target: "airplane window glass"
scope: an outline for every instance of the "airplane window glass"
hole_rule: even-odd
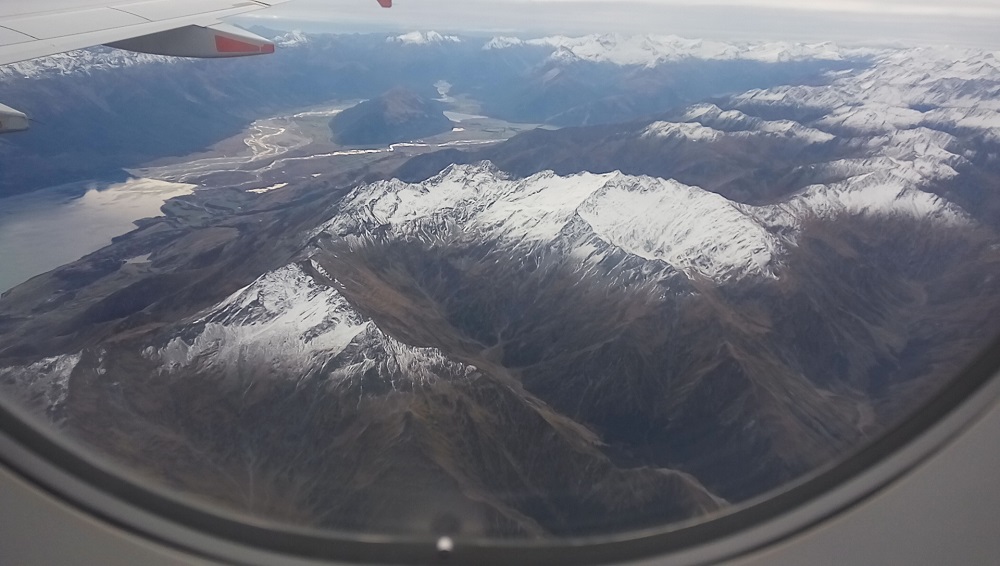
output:
[[[0,135],[0,393],[88,451],[139,474],[151,485],[279,524],[341,532],[543,541],[613,534],[712,519],[797,483],[853,454],[920,409],[1000,334],[1000,46],[995,37],[1000,11],[975,2],[851,4],[750,2],[714,7],[653,3],[496,2],[471,12],[460,2],[339,2],[334,13],[309,0],[232,19],[242,29],[213,31],[221,55],[252,48],[264,56],[219,60],[168,56],[204,40],[168,34],[119,44],[149,53],[98,46],[0,66],[0,130],[30,118],[27,130]]]

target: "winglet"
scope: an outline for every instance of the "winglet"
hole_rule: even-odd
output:
[[[22,131],[29,128],[29,122],[27,116],[23,113],[0,103],[0,133],[4,133]]]
[[[392,0],[377,0],[380,5],[384,8],[391,8],[392,6]]]
[[[140,52],[172,56],[209,58],[232,57],[273,53],[275,49],[273,42],[247,31],[228,24],[217,23],[212,25],[203,26],[191,25],[107,44],[108,46]]]

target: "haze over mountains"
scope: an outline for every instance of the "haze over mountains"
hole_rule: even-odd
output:
[[[823,467],[878,435],[953,377],[1000,329],[1000,102],[1000,64],[991,53],[938,50],[843,50],[831,45],[730,45],[665,38],[450,39],[438,33],[372,38],[290,38],[302,47],[322,42],[382,62],[366,42],[392,49],[400,82],[424,92],[443,79],[453,86],[441,99],[476,101],[481,111],[568,128],[534,130],[480,149],[439,151],[403,162],[390,154],[381,168],[346,168],[260,194],[207,186],[101,251],[17,287],[0,299],[0,384],[75,437],[164,483],[243,511],[298,524],[374,532],[545,537],[617,532],[717,513]],[[344,64],[357,77],[383,76],[370,69]],[[355,106],[359,113],[387,114],[377,103]]]
[[[747,60],[723,59],[696,62],[659,53],[674,40],[666,38],[650,48],[649,57],[663,59],[653,67],[620,66],[610,61],[566,58],[562,47],[530,44],[503,49],[488,48],[491,37],[442,40],[428,33],[429,40],[400,39],[383,35],[305,35],[256,29],[264,35],[277,36],[278,51],[271,57],[217,61],[173,59],[100,48],[0,68],[0,98],[31,115],[38,123],[32,130],[0,141],[0,197],[72,181],[115,174],[123,167],[133,167],[169,155],[186,155],[239,132],[252,120],[333,100],[360,100],[374,98],[397,86],[430,100],[439,97],[432,84],[442,79],[478,103],[483,114],[516,122],[575,125],[621,121],[695,101],[704,97],[791,82],[818,80],[824,70],[849,66],[849,61],[780,56],[782,46],[774,46],[775,59],[762,61],[759,53]],[[865,58],[865,52],[846,51],[841,59]]]

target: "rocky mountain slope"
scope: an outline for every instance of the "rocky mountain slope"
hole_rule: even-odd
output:
[[[336,115],[329,123],[335,142],[345,145],[383,145],[414,140],[450,131],[454,125],[443,113],[445,105],[437,101],[426,99],[414,92],[398,88],[373,99],[365,101]]]

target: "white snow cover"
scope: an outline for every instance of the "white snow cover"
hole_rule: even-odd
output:
[[[400,234],[423,234],[443,224],[461,225],[463,234],[475,234],[478,240],[498,239],[513,247],[549,245],[560,239],[583,243],[588,230],[607,244],[647,259],[665,262],[674,268],[720,279],[750,275],[770,275],[769,262],[780,250],[780,244],[760,225],[721,196],[673,181],[614,173],[599,175],[586,173],[562,177],[547,171],[522,180],[511,180],[488,164],[456,166],[426,183],[411,185],[396,180],[359,187],[344,202],[341,213],[323,228],[328,232],[342,236],[378,226],[389,226]]]
[[[487,50],[502,49],[524,45],[524,41],[521,39],[516,37],[502,36],[498,36],[493,38],[483,46],[482,50]]]
[[[650,124],[642,133],[642,137],[668,138],[675,137],[697,142],[712,142],[727,137],[774,136],[792,138],[807,144],[831,141],[836,136],[814,128],[805,127],[795,122],[788,120],[767,121],[752,117],[735,110],[722,111],[714,105],[699,105],[691,108],[683,118],[689,121],[681,122],[656,121]]]
[[[381,365],[387,374],[404,376],[407,381],[420,383],[434,380],[444,373],[450,376],[470,377],[478,371],[476,367],[451,361],[439,349],[411,347],[383,333],[371,320],[357,312],[335,288],[317,281],[298,264],[290,264],[262,276],[253,283],[208,310],[192,323],[192,327],[204,326],[193,339],[178,337],[159,350],[149,346],[143,355],[160,363],[167,373],[192,365],[223,369],[242,376],[253,375],[254,371],[278,378],[289,376],[304,378],[312,371],[319,370],[353,343],[362,352],[333,367],[325,377],[333,384],[349,381]],[[333,279],[316,261],[311,260],[311,267],[328,279]]]
[[[294,30],[292,31],[278,36],[272,39],[277,47],[285,48],[309,44],[309,35],[299,30]]]
[[[258,194],[262,194],[287,187],[290,183],[285,182],[279,183],[265,187],[252,189],[248,189],[247,192]]]
[[[831,85],[807,86],[798,85],[752,90],[733,98],[737,108],[777,106],[820,109],[828,113],[813,125],[825,130],[835,129],[867,134],[879,134],[925,126],[956,126],[961,128],[985,130],[1000,128],[1000,61],[997,54],[982,51],[941,48],[922,48],[888,51],[877,55],[871,67],[834,75]]]
[[[734,133],[738,135],[769,134],[785,137],[791,137],[806,143],[821,143],[833,140],[836,136],[815,128],[807,127],[790,120],[765,120],[750,116],[738,110],[722,110],[716,104],[697,104],[689,107],[683,118],[688,122],[701,124],[707,127],[717,128],[727,133]]]
[[[792,238],[804,217],[818,217],[833,220],[842,215],[860,215],[872,217],[905,217],[927,222],[956,225],[974,223],[968,214],[960,208],[936,195],[912,187],[913,183],[890,172],[876,172],[863,174],[835,184],[811,186],[787,201],[777,205],[758,207],[737,205],[764,225],[791,231]]]
[[[793,244],[802,218],[816,215],[832,219],[839,215],[902,216],[930,222],[962,223],[971,221],[963,211],[937,196],[918,190],[909,176],[883,171],[871,163],[858,165],[860,173],[838,184],[811,187],[782,204],[759,206],[736,204],[717,194],[669,180],[618,173],[559,176],[547,171],[516,181],[486,163],[453,167],[421,184],[407,184],[395,179],[358,187],[342,203],[340,213],[317,231],[341,238],[363,235],[377,229],[389,229],[395,237],[416,238],[431,244],[439,243],[498,241],[520,255],[519,248],[545,246],[584,260],[604,255],[609,245],[647,260],[666,263],[678,271],[723,281],[735,278],[776,276],[774,269],[788,246]],[[593,236],[604,245],[595,247]]]
[[[810,187],[801,195],[790,201],[790,208],[798,208],[801,213],[827,217],[834,217],[839,214],[871,215],[876,216],[899,215],[951,224],[970,223],[970,218],[960,208],[933,194],[911,188],[903,181],[888,176],[873,173],[852,179],[840,184]]]
[[[628,176],[619,173],[603,176],[601,188],[577,210],[602,239],[628,252],[650,260],[660,260],[689,273],[694,272],[717,279],[750,275],[773,275],[771,262],[782,252],[782,244],[762,226],[722,196],[670,180]]]
[[[82,355],[79,353],[71,355],[63,355],[46,358],[27,366],[19,367],[0,368],[0,380],[12,380],[31,394],[40,396],[45,399],[47,408],[51,410],[57,408],[64,403],[69,391],[69,380],[72,373],[81,360]]]
[[[690,123],[688,122],[678,123],[663,121],[657,121],[652,123],[643,131],[642,136],[647,138],[652,137],[662,138],[679,137],[693,141],[715,141],[722,137],[725,133],[703,125],[699,123]]]
[[[478,371],[477,367],[453,361],[437,348],[416,348],[403,343],[379,331],[373,331],[370,340],[365,343],[367,347],[378,352],[365,356],[359,361],[338,367],[329,374],[328,379],[334,383],[348,382],[358,376],[362,376],[380,364],[384,364],[388,374],[398,374],[410,383],[427,383],[435,381],[443,374],[464,379],[472,378]],[[396,381],[391,385],[396,388]]]
[[[892,132],[900,129],[917,127],[923,118],[923,114],[917,110],[893,106],[873,101],[859,106],[846,106],[836,109],[817,123],[818,127],[834,127],[869,133],[883,133]]]
[[[296,263],[261,276],[253,283],[237,292],[202,316],[196,323],[203,323],[204,327],[193,340],[174,338],[158,354],[165,368],[170,369],[189,365],[200,359],[209,364],[234,365],[238,363],[258,364],[290,371],[300,371],[313,365],[316,359],[332,357],[344,350],[357,335],[369,328],[372,323],[358,314],[334,288],[318,283]]]
[[[385,40],[390,43],[399,43],[415,45],[422,45],[448,43],[458,43],[462,41],[459,37],[451,35],[444,35],[434,31],[420,32],[422,31],[415,31],[404,34],[390,37]]]
[[[554,36],[524,41],[509,37],[495,37],[484,45],[485,50],[504,49],[524,45],[552,47],[555,51],[554,57],[560,59],[572,58],[595,62],[605,62],[620,65],[637,65],[651,67],[666,62],[687,59],[732,60],[750,60],[766,62],[796,61],[810,59],[839,60],[849,56],[861,56],[875,51],[870,49],[846,49],[831,43],[820,43],[806,44],[783,42],[759,43],[733,43],[696,39],[687,39],[672,35],[643,35],[631,36],[615,34],[594,35],[579,37]]]
[[[114,69],[153,64],[173,64],[182,59],[140,53],[103,47],[96,47],[83,50],[67,52],[6,65],[0,66],[0,79],[6,80],[16,78],[36,78],[44,76],[84,74],[97,70]]]
[[[745,112],[758,113],[773,106],[800,112],[811,108],[821,116],[809,124],[810,130],[852,139],[870,156],[817,165],[846,181],[827,187],[809,187],[798,204],[811,203],[821,210],[871,211],[884,209],[891,202],[895,209],[908,209],[914,216],[923,212],[941,220],[956,221],[965,214],[936,196],[919,192],[931,184],[956,177],[975,152],[964,148],[952,132],[964,132],[996,139],[1000,133],[1000,55],[981,51],[938,48],[894,50],[878,55],[870,67],[835,73],[829,86],[782,86],[764,90],[753,90],[732,98],[732,105]],[[726,129],[720,122],[726,113],[695,106],[686,117],[712,127]],[[743,120],[739,117],[729,116],[730,122]],[[831,194],[840,195],[830,202]]]

